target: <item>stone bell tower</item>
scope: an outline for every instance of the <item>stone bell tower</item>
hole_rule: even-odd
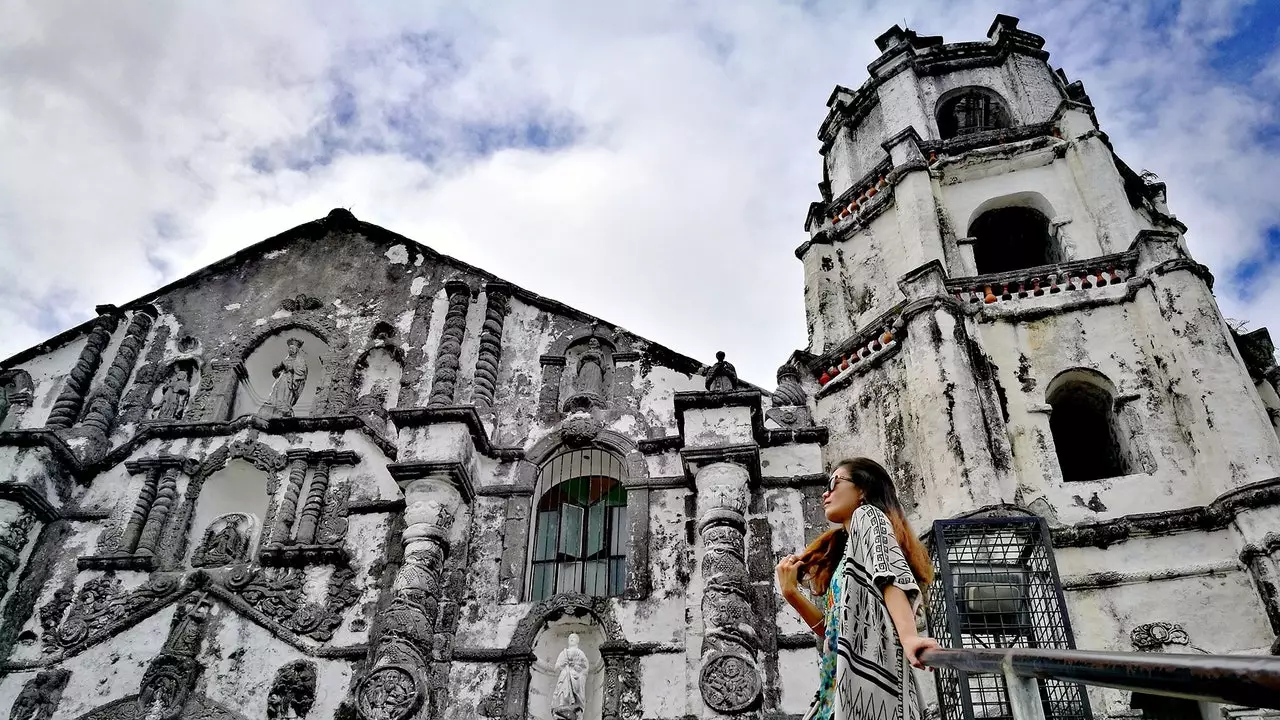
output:
[[[1142,623],[1186,620],[1194,642],[1214,652],[1267,651],[1280,627],[1275,537],[1260,528],[1280,526],[1280,446],[1265,405],[1213,296],[1210,271],[1189,257],[1182,225],[1166,207],[1164,184],[1130,169],[1114,152],[1081,83],[1050,67],[1043,37],[1018,29],[1018,19],[999,15],[984,42],[948,43],[895,26],[876,39],[881,55],[868,66],[869,77],[857,90],[836,86],[819,130],[824,176],[805,223],[810,237],[795,252],[803,263],[810,346],[794,358],[812,373],[802,380],[814,397],[814,421],[831,431],[825,460],[865,454],[883,462],[897,480],[915,528],[923,534],[934,520],[992,514],[1038,516],[1048,523],[1078,647],[1132,650],[1130,635]],[[1155,592],[1129,593],[1123,586],[1153,580],[1165,585]]]

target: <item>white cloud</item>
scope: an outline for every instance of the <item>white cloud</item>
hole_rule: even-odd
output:
[[[121,302],[336,206],[704,360],[723,348],[747,378],[768,386],[775,366],[805,341],[800,264],[792,254],[821,173],[815,136],[832,85],[860,85],[878,34],[896,22],[955,41],[981,39],[995,12],[1022,13],[1023,27],[1046,36],[1054,63],[1087,84],[1104,128],[1131,166],[1154,170],[1169,184],[1172,209],[1190,226],[1193,251],[1219,275],[1218,293],[1229,315],[1280,326],[1271,291],[1246,296],[1228,285],[1232,267],[1260,252],[1264,228],[1280,221],[1265,189],[1276,186],[1280,150],[1252,142],[1276,117],[1276,81],[1233,86],[1211,71],[1212,43],[1231,34],[1245,2],[1189,3],[1162,24],[1150,5],[1082,2],[1009,8],[987,0],[887,8],[882,3],[538,3],[491,2],[446,10],[388,3],[362,7],[295,2],[186,4],[7,2],[0,44],[0,251],[0,357],[89,316],[94,303]],[[482,132],[533,123],[549,136],[550,148],[482,149]]]

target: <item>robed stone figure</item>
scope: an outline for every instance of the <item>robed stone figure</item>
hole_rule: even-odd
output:
[[[556,669],[560,672],[552,695],[552,720],[582,720],[585,707],[586,678],[589,664],[586,655],[579,647],[579,635],[571,634],[568,639],[568,646],[559,655],[556,662]]]
[[[308,373],[305,355],[301,351],[302,341],[296,338],[289,338],[287,342],[288,354],[273,368],[272,373],[275,378],[269,395],[259,411],[260,415],[266,417],[293,417],[293,409],[303,391]]]

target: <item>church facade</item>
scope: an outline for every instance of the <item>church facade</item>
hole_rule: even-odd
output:
[[[940,571],[921,621],[943,644],[1257,654],[1280,653],[1280,377],[1266,330],[1237,334],[1218,311],[1208,270],[1193,260],[1159,181],[1133,171],[1114,154],[1081,84],[1050,68],[1043,39],[999,15],[984,42],[951,43],[892,27],[861,88],[836,87],[820,130],[823,177],[796,254],[803,267],[810,346],[785,358],[772,391],[744,383],[724,356],[703,363],[338,210],[280,234],[3,361],[0,376],[0,707],[18,720],[539,718],[649,720],[701,717],[799,718],[817,682],[815,638],[775,590],[774,565],[825,528],[820,501],[831,462],[867,455],[891,470],[915,529],[927,537]],[[1163,704],[1129,693],[1046,685],[1046,715],[1055,718],[1240,715],[1248,709]],[[929,713],[947,720],[1009,717],[998,678],[939,674],[923,692]]]

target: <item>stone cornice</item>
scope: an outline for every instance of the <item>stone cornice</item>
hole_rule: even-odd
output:
[[[470,471],[462,462],[440,461],[407,461],[390,463],[386,466],[389,473],[402,488],[414,480],[431,477],[445,477],[459,491],[464,501],[469,503],[477,496]]]
[[[1280,504],[1280,478],[1270,478],[1225,493],[1207,505],[1152,513],[1133,514],[1111,520],[1077,524],[1073,526],[1057,528],[1051,531],[1054,546],[1058,548],[1069,547],[1096,547],[1104,549],[1132,538],[1165,535],[1191,531],[1211,531],[1225,528],[1243,511]]]
[[[475,407],[465,406],[419,407],[389,410],[389,415],[397,429],[447,423],[460,423],[466,425],[473,441],[476,451],[487,457],[500,460],[518,460],[524,457],[523,449],[516,447],[500,447],[492,444]]]
[[[689,410],[720,409],[730,407],[744,407],[750,409],[753,437],[760,438],[764,434],[762,401],[763,397],[762,391],[754,389],[723,392],[693,391],[676,392],[673,400],[679,437],[683,438],[685,432],[684,425],[684,413]]]
[[[759,487],[761,483],[760,450],[759,446],[753,443],[697,448],[686,448],[679,451],[689,487],[693,488],[698,468],[717,463],[731,463],[740,465],[747,469],[750,475],[751,487]]]

